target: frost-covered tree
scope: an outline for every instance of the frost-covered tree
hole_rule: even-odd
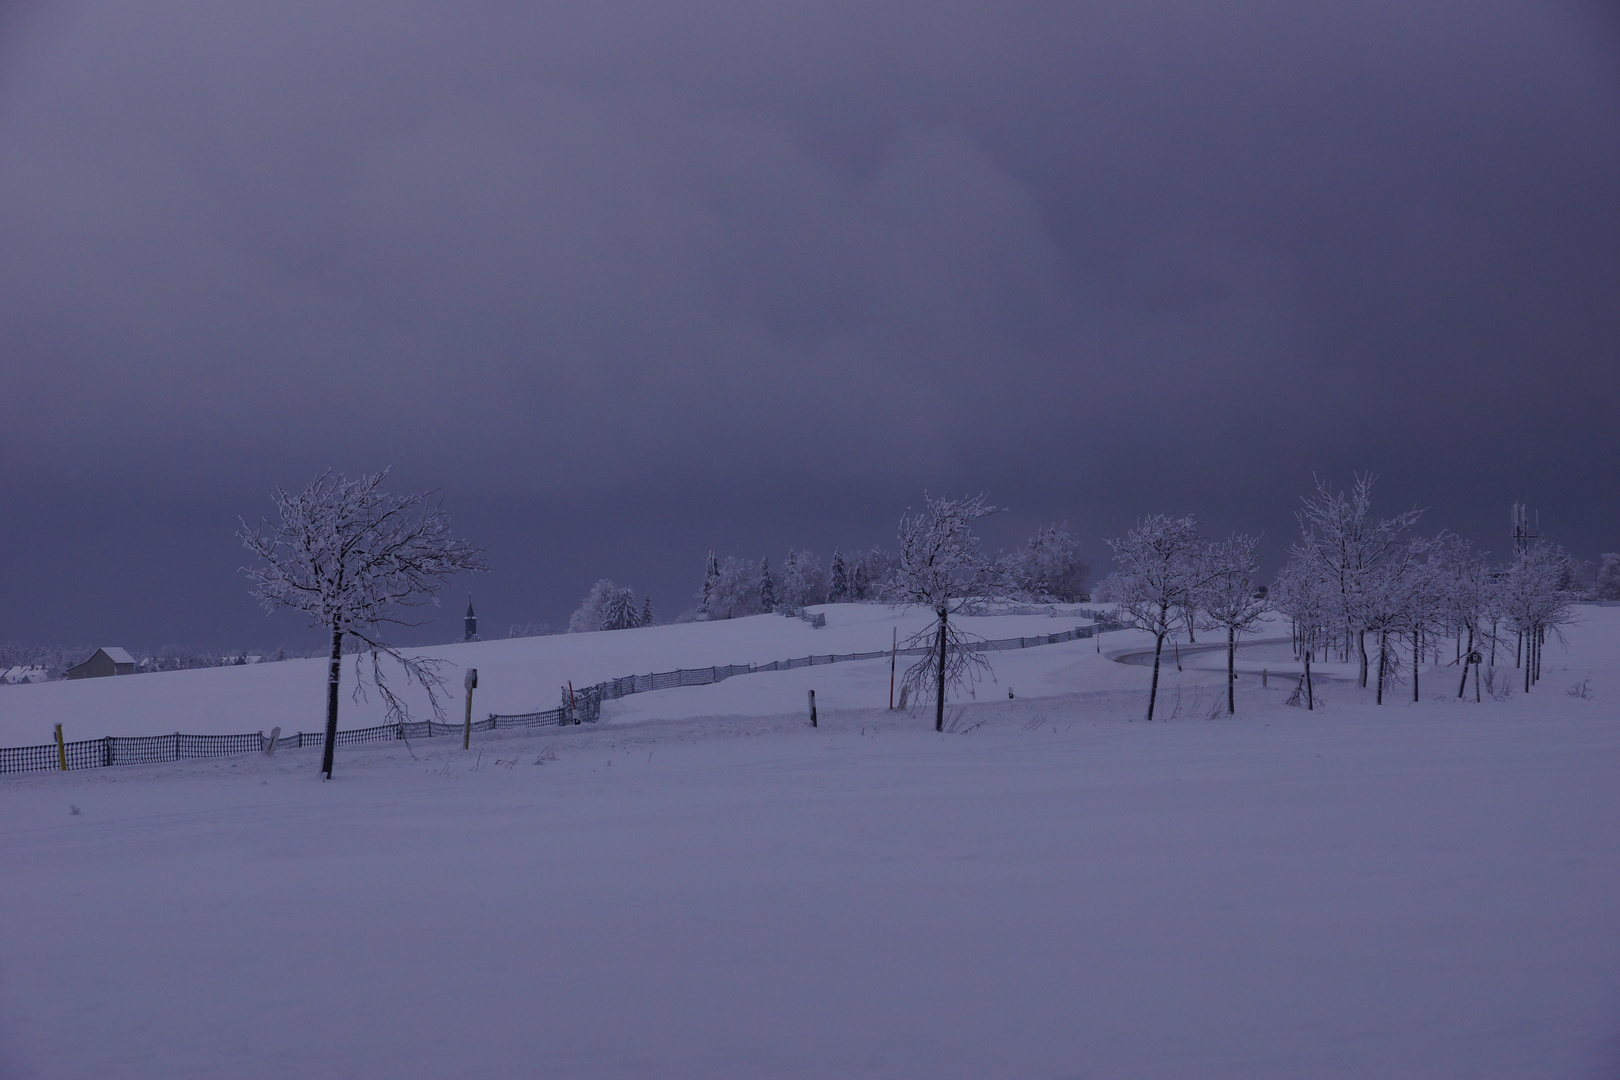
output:
[[[1459,664],[1462,670],[1458,696],[1462,697],[1466,688],[1469,667],[1477,653],[1483,661],[1483,653],[1478,652],[1489,634],[1485,628],[1489,618],[1490,600],[1493,584],[1484,560],[1478,557],[1467,543],[1457,540],[1450,545],[1445,573],[1446,579],[1443,588],[1443,620],[1448,629],[1457,636]]]
[[[618,585],[610,579],[602,578],[594,584],[579,608],[569,618],[569,633],[576,633],[628,629],[651,624],[650,597],[638,608],[633,588]]]
[[[1601,561],[1597,576],[1596,593],[1598,600],[1620,600],[1620,553],[1607,553],[1600,556]]]
[[[487,569],[479,547],[451,535],[448,517],[430,492],[396,496],[381,490],[389,470],[351,480],[327,470],[295,494],[276,488],[277,521],[262,519],[256,528],[243,521],[238,537],[262,562],[244,570],[253,583],[252,592],[270,612],[284,607],[302,612],[331,635],[325,744],[321,772],[331,778],[337,727],[342,648],[346,637],[359,643],[370,659],[370,679],[392,718],[408,718],[407,705],[392,691],[383,673],[383,657],[399,663],[409,681],[423,688],[436,717],[444,717],[440,694],[445,687],[438,660],[406,655],[379,637],[384,625],[418,625],[402,617],[409,609],[437,603],[436,591],[455,575]],[[356,656],[357,696],[364,693],[365,675]]]
[[[1203,557],[1205,546],[1194,517],[1173,518],[1161,514],[1143,518],[1125,537],[1109,541],[1117,568],[1112,584],[1120,619],[1125,626],[1146,631],[1155,637],[1155,650],[1146,720],[1153,720],[1164,641],[1180,622],[1182,609],[1189,603],[1189,597],[1202,588],[1210,571]]]
[[[1301,683],[1303,702],[1309,709],[1314,710],[1314,688],[1311,678],[1311,660],[1315,648],[1325,648],[1337,623],[1337,588],[1324,577],[1321,566],[1315,561],[1296,555],[1289,561],[1269,591],[1268,599],[1278,611],[1289,616],[1293,626],[1296,654],[1303,664]]]
[[[612,591],[602,609],[602,630],[618,630],[635,628],[640,625],[639,606],[636,602],[633,589],[626,587]]]
[[[1411,650],[1414,701],[1419,691],[1419,668],[1423,636],[1443,618],[1443,590],[1447,575],[1444,568],[1444,539],[1410,538],[1367,572],[1363,591],[1363,629],[1376,634],[1378,653],[1376,702],[1382,705],[1384,692],[1391,681],[1398,681],[1390,661],[1399,657],[1392,650],[1392,638],[1404,634]]]
[[[1030,537],[1024,548],[1013,557],[1012,566],[1017,588],[1035,598],[1072,602],[1084,594],[1091,570],[1090,564],[1081,557],[1065,522],[1043,527]]]
[[[753,561],[728,555],[718,566],[709,597],[709,614],[712,619],[727,619],[751,615],[759,613],[759,571]]]
[[[1202,611],[1212,628],[1226,629],[1228,640],[1228,712],[1235,715],[1235,648],[1237,635],[1257,630],[1269,605],[1259,583],[1258,537],[1234,533],[1227,540],[1208,545],[1201,556],[1205,559],[1204,580],[1193,606]]]
[[[639,617],[641,626],[650,626],[654,625],[654,616],[650,598],[650,594],[643,597],[642,609]]]
[[[775,585],[771,572],[768,557],[761,559],[759,585],[759,607],[762,613],[770,613],[774,611],[776,606]]]
[[[1556,633],[1572,621],[1574,594],[1568,586],[1570,578],[1570,558],[1561,548],[1538,541],[1517,555],[1513,563],[1498,581],[1502,609],[1509,623],[1521,635],[1524,670],[1524,689],[1527,694],[1540,677],[1541,652],[1548,632]]]
[[[913,700],[920,702],[931,695],[935,704],[936,731],[943,730],[944,706],[948,689],[970,685],[989,668],[983,654],[949,619],[966,601],[1007,589],[1005,569],[984,554],[980,538],[973,533],[974,523],[1000,511],[981,495],[954,499],[926,497],[922,512],[907,512],[899,524],[900,547],[893,583],[893,596],[902,603],[928,607],[936,616],[934,623],[912,637],[907,648],[928,643],[932,651],[908,670],[903,682]]]
[[[828,603],[841,603],[850,599],[851,587],[849,567],[840,548],[836,548],[830,566],[828,581],[827,598]]]
[[[700,595],[699,615],[703,618],[713,618],[715,613],[714,599],[713,594],[718,585],[720,571],[719,564],[714,551],[710,550],[708,557],[704,581]]]
[[[1350,492],[1335,491],[1327,482],[1318,480],[1316,494],[1304,498],[1298,517],[1303,539],[1291,548],[1291,554],[1315,565],[1322,579],[1333,586],[1339,624],[1359,651],[1359,686],[1367,686],[1369,663],[1366,642],[1372,604],[1380,584],[1378,573],[1383,564],[1403,556],[1406,534],[1422,514],[1415,509],[1388,519],[1375,519],[1371,514],[1371,491],[1376,477],[1365,475],[1356,477]]]
[[[778,602],[794,608],[798,608],[826,602],[827,592],[826,574],[819,556],[807,550],[790,550],[783,567],[778,586]]]

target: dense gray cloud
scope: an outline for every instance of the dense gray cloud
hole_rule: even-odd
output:
[[[495,573],[477,585],[497,621],[560,620],[596,576],[628,577],[673,615],[708,547],[777,555],[789,544],[879,543],[922,490],[986,489],[1016,510],[1000,527],[1009,543],[1042,519],[1066,518],[1093,546],[1141,513],[1181,509],[1280,538],[1313,472],[1379,471],[1390,502],[1434,505],[1434,520],[1495,546],[1514,498],[1541,505],[1550,531],[1585,556],[1620,546],[1620,452],[1610,426],[1620,378],[1620,45],[1612,15],[1595,6],[1498,1],[1376,4],[531,4],[33,5],[0,16],[0,449],[12,498],[0,534],[0,637],[266,640],[269,632],[234,577],[233,517],[263,512],[271,484],[396,464],[401,486],[438,486],[457,520],[491,543]]]

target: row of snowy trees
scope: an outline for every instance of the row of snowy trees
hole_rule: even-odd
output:
[[[710,552],[695,617],[702,619],[724,619],[826,603],[902,600],[906,591],[899,579],[905,556],[876,547],[850,555],[837,548],[827,566],[815,552],[793,548],[775,570],[767,557],[758,561],[730,556],[720,559]],[[1082,557],[1065,523],[1041,527],[1020,550],[988,560],[997,566],[1000,595],[1037,600],[1070,602],[1084,598],[1091,567]]]
[[[1276,582],[1267,589],[1258,582],[1257,538],[1238,534],[1218,543],[1205,540],[1192,517],[1151,516],[1112,544],[1117,569],[1099,588],[1099,597],[1118,602],[1120,622],[1153,635],[1156,643],[1147,719],[1153,719],[1164,642],[1181,631],[1193,642],[1197,630],[1224,629],[1228,648],[1228,712],[1235,711],[1235,645],[1238,635],[1256,630],[1270,608],[1289,617],[1303,672],[1304,704],[1315,705],[1309,665],[1316,654],[1356,663],[1360,687],[1375,686],[1376,701],[1409,669],[1413,699],[1418,700],[1421,663],[1426,655],[1441,664],[1442,643],[1452,642],[1460,677],[1459,696],[1465,691],[1469,665],[1474,665],[1477,695],[1479,666],[1496,667],[1498,651],[1510,637],[1527,693],[1540,677],[1541,652],[1548,635],[1567,624],[1578,588],[1572,561],[1558,548],[1540,542],[1520,550],[1506,566],[1492,567],[1457,536],[1417,536],[1418,509],[1381,519],[1372,513],[1372,477],[1359,477],[1347,493],[1322,482],[1297,515],[1302,533]]]
[[[830,565],[824,565],[819,555],[808,550],[790,549],[785,559],[774,570],[768,558],[757,561],[730,555],[720,560],[712,551],[709,555],[695,615],[697,619],[726,619],[826,603],[861,602],[880,598],[892,574],[892,557],[878,548],[846,556],[842,549],[835,550]]]
[[[1506,565],[1492,566],[1465,541],[1453,535],[1420,536],[1413,533],[1421,512],[1414,509],[1387,519],[1372,514],[1371,477],[1361,477],[1347,493],[1321,483],[1300,510],[1301,539],[1293,547],[1275,588],[1276,607],[1292,619],[1297,649],[1306,663],[1316,653],[1356,662],[1360,687],[1374,686],[1380,704],[1389,685],[1400,680],[1398,662],[1410,664],[1412,700],[1419,700],[1421,663],[1426,653],[1441,663],[1441,644],[1450,640],[1460,673],[1459,695],[1465,690],[1467,664],[1496,666],[1499,651],[1510,635],[1527,693],[1540,678],[1541,656],[1546,639],[1570,622],[1573,602],[1579,592],[1574,563],[1562,550],[1541,540],[1519,549]]]
[[[1193,516],[1176,518],[1156,514],[1139,522],[1125,537],[1111,541],[1117,567],[1106,583],[1105,596],[1118,603],[1117,618],[1125,626],[1143,630],[1155,636],[1155,651],[1146,719],[1153,720],[1165,640],[1182,627],[1193,641],[1196,629],[1225,629],[1228,647],[1228,712],[1235,712],[1235,650],[1237,635],[1256,629],[1266,609],[1266,590],[1259,585],[1258,537],[1239,534],[1213,544],[1203,538]]]

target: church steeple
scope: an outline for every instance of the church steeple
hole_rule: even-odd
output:
[[[464,619],[464,642],[471,642],[480,640],[477,631],[477,618],[472,604],[471,595],[469,594],[467,609]]]

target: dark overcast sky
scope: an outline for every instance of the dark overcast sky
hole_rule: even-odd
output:
[[[6,4],[0,30],[0,638],[56,642],[254,646],[305,642],[294,616],[265,617],[247,596],[235,517],[267,514],[272,486],[394,465],[398,488],[439,488],[459,530],[488,543],[493,572],[473,583],[489,635],[514,622],[562,621],[597,576],[631,582],[667,617],[690,605],[707,550],[752,555],[891,542],[896,518],[923,492],[985,491],[1010,508],[991,538],[1011,546],[1039,522],[1065,518],[1093,554],[1144,512],[1197,512],[1213,530],[1264,531],[1279,553],[1313,474],[1379,473],[1384,507],[1430,506],[1428,520],[1500,552],[1513,500],[1539,507],[1545,532],[1585,558],[1620,545],[1620,28],[1609,5],[1511,0],[1362,2],[826,3],[200,3]]]

